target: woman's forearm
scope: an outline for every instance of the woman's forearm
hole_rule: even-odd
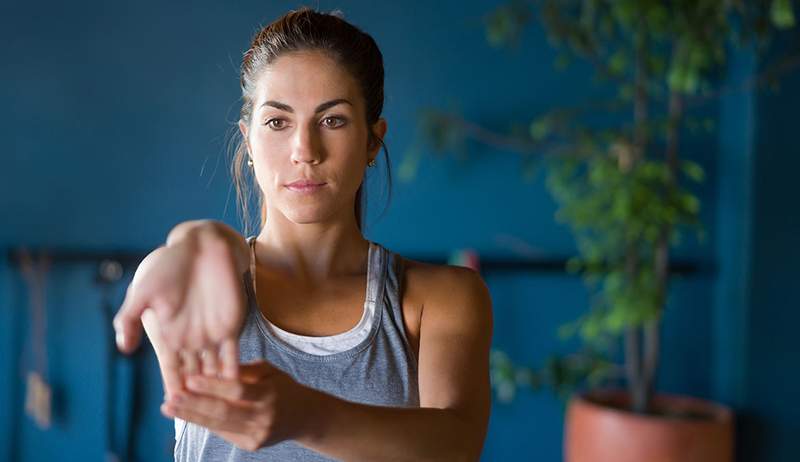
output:
[[[452,410],[432,408],[407,408],[376,406],[346,401],[321,392],[320,402],[304,434],[294,439],[299,443],[314,450],[342,460],[357,461],[478,461],[485,435],[476,433],[476,428]]]

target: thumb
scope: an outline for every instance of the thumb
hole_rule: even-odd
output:
[[[132,353],[140,343],[143,328],[141,320],[141,316],[147,306],[132,293],[128,292],[124,301],[120,309],[114,318],[113,323],[115,331],[117,348],[124,353]]]

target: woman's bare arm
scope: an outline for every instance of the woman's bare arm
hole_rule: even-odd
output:
[[[420,338],[419,371],[420,408],[383,407],[350,402],[322,394],[319,412],[305,434],[297,438],[298,442],[318,451],[343,460],[421,461],[425,460],[474,461],[479,459],[486,434],[491,404],[489,373],[489,353],[492,331],[492,309],[489,291],[479,274],[470,269],[448,266],[425,276],[427,293],[422,313]]]

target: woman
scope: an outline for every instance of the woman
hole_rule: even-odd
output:
[[[246,239],[224,223],[204,220],[181,223],[170,232],[166,244],[148,255],[137,270],[115,322],[120,350],[129,352],[138,344],[142,323],[157,353],[166,391],[162,412],[176,421],[176,460],[478,460],[485,437],[490,409],[488,358],[492,327],[491,300],[486,285],[475,271],[455,266],[426,264],[405,258],[363,237],[361,230],[362,183],[367,168],[374,165],[388,127],[383,117],[383,67],[381,54],[372,38],[336,15],[305,9],[290,12],[258,32],[244,57],[241,73],[243,100],[239,129],[242,139],[233,164],[251,170],[260,191],[261,225],[259,233]],[[237,187],[247,182],[235,167]]]

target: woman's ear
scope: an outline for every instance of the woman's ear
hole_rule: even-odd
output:
[[[238,127],[241,134],[245,142],[248,154],[252,157],[252,156],[249,144],[248,133],[248,125],[243,121],[240,119],[238,123]]]
[[[372,125],[371,129],[372,137],[370,137],[371,142],[368,146],[368,153],[369,159],[373,159],[377,156],[379,151],[381,147],[381,144],[379,140],[383,140],[387,131],[387,123],[384,118],[380,118]]]

